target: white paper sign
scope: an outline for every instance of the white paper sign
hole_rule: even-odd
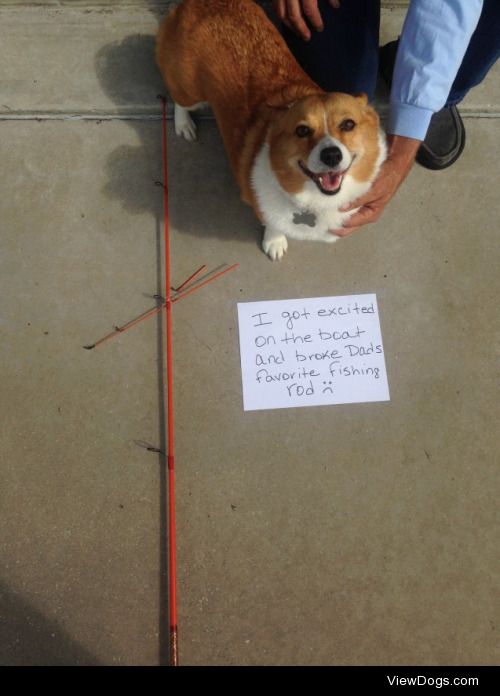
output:
[[[239,303],[238,310],[244,410],[254,410],[348,403],[386,401],[390,400],[376,295],[365,294],[348,296]]]

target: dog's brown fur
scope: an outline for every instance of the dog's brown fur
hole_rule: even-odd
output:
[[[255,207],[254,197],[250,187],[250,171],[257,152],[263,141],[269,121],[279,113],[279,109],[307,95],[323,93],[320,89],[303,71],[292,56],[279,33],[260,7],[250,0],[185,0],[182,4],[173,10],[160,27],[156,53],[157,63],[173,100],[181,106],[188,107],[200,102],[208,102],[213,109],[234,174],[240,186],[243,199]]]

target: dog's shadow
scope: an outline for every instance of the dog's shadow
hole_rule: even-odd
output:
[[[122,145],[109,155],[106,165],[107,182],[103,190],[109,198],[120,201],[126,211],[132,214],[140,214],[148,211],[158,217],[160,197],[154,183],[162,178],[161,131],[161,103],[156,96],[167,92],[155,63],[155,36],[138,34],[104,46],[96,55],[95,68],[101,87],[116,105],[118,114],[129,118],[127,122],[135,131],[139,140],[139,145]],[[201,237],[237,238],[243,241],[257,243],[262,230],[251,209],[242,202],[225,154],[221,139],[212,120],[198,119],[198,140],[192,144],[174,135],[173,121],[169,121],[168,132],[170,215],[173,226],[183,233]]]

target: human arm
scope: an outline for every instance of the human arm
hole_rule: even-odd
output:
[[[483,0],[412,0],[404,23],[395,64],[390,100],[390,113],[387,129],[388,133],[424,140],[432,115],[445,105],[482,11]]]
[[[390,103],[389,121],[387,128],[389,134],[389,157],[382,167],[379,177],[368,194],[353,202],[346,210],[360,209],[345,225],[345,231],[340,231],[340,237],[349,234],[360,225],[376,221],[409,172],[420,142],[424,140],[433,114],[444,106],[481,13],[483,0],[412,0],[404,25],[395,66]]]

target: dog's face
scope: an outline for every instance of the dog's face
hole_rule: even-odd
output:
[[[347,173],[357,182],[370,182],[374,177],[380,152],[379,121],[377,114],[368,104],[366,96],[362,95],[356,97],[339,93],[321,94],[306,97],[297,101],[288,108],[277,113],[271,124],[268,139],[271,165],[281,186],[288,194],[295,195],[306,191],[321,205],[329,205],[342,190],[343,181]]]

